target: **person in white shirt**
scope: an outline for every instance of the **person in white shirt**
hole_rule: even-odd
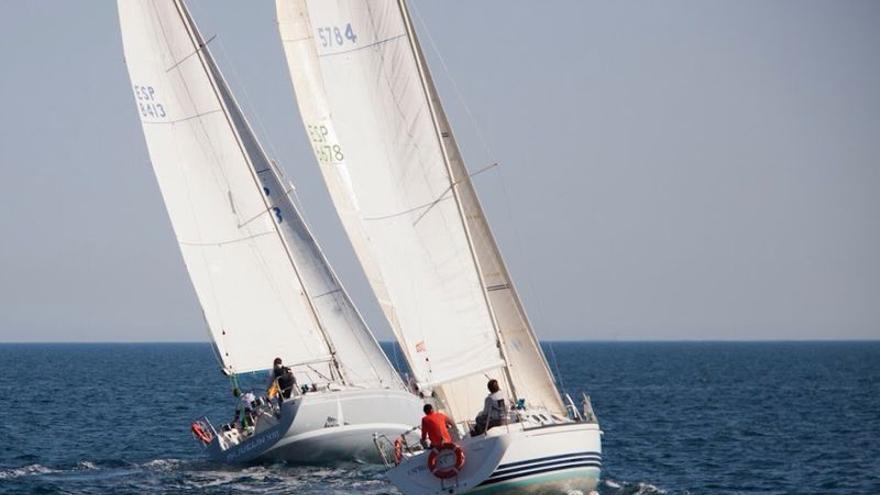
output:
[[[235,414],[232,423],[233,425],[241,419],[241,429],[254,425],[254,403],[256,398],[252,392],[247,392],[243,394],[238,388],[233,388],[233,395],[240,400],[239,401],[235,409]]]
[[[486,432],[490,428],[504,424],[504,420],[507,416],[508,408],[504,395],[501,391],[497,380],[492,379],[487,383],[487,387],[490,393],[484,400],[484,407],[480,414],[476,417],[476,424],[471,433],[472,436],[480,435]]]

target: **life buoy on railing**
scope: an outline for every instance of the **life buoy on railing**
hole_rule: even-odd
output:
[[[436,477],[442,479],[447,479],[458,475],[465,463],[465,455],[463,449],[455,443],[446,443],[437,448],[433,448],[428,456],[427,462],[427,466],[430,472]],[[452,451],[455,457],[455,461],[453,465],[447,467],[441,468],[437,466],[439,458],[444,451]]]
[[[191,431],[194,436],[203,443],[207,445],[213,440],[213,435],[203,426],[201,422],[197,421],[192,423],[191,427]]]

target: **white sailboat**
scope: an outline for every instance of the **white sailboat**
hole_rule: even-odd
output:
[[[495,242],[442,107],[403,0],[276,0],[279,28],[301,114],[333,201],[362,266],[406,357],[421,393],[435,398],[439,406],[459,424],[458,455],[434,454],[397,442],[388,478],[406,494],[495,493],[528,489],[542,492],[592,491],[598,483],[601,463],[601,432],[585,395],[581,411],[567,395],[563,401]],[[475,437],[467,436],[467,421],[482,409],[488,378],[497,379],[515,407],[504,424]]]
[[[119,0],[118,7],[125,57],[153,168],[184,260],[225,374],[233,376],[272,368],[276,356],[292,369],[301,387],[278,409],[271,404],[259,403],[253,428],[215,428],[206,418],[197,424],[206,452],[217,461],[238,463],[267,458],[309,463],[378,459],[372,441],[374,430],[396,435],[406,430],[420,415],[420,401],[407,390],[356,310],[291,199],[292,186],[265,153],[248,124],[182,0]]]

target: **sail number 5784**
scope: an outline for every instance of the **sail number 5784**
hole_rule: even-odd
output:
[[[354,32],[351,23],[347,23],[344,27],[338,26],[320,27],[316,30],[322,47],[332,47],[343,46],[349,43],[354,45],[357,41],[357,36]]]

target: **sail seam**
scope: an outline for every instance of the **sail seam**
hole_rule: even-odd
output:
[[[196,114],[191,116],[173,120],[167,121],[143,121],[144,124],[175,124],[199,118],[209,115],[217,113],[221,113],[223,112],[222,108]]]
[[[380,45],[406,37],[406,33],[404,33],[399,35],[388,38],[381,40],[379,40],[369,44],[354,48],[335,52],[325,53],[318,53],[319,58],[329,57],[338,55],[342,55],[359,51]]]
[[[180,240],[179,241],[180,244],[192,246],[219,246],[237,243],[268,235],[271,235],[275,232],[269,231],[267,232],[263,232],[240,238],[221,241],[209,242],[190,241]]]
[[[435,200],[395,213],[382,216],[368,217],[362,217],[368,221],[384,220],[408,214],[419,210],[423,208],[427,208],[427,210],[421,213],[417,219],[412,223],[415,225],[435,206],[440,202],[448,198],[445,196],[452,190],[454,186],[459,184],[498,165],[498,163],[493,163],[471,174],[466,178],[451,183]]]

